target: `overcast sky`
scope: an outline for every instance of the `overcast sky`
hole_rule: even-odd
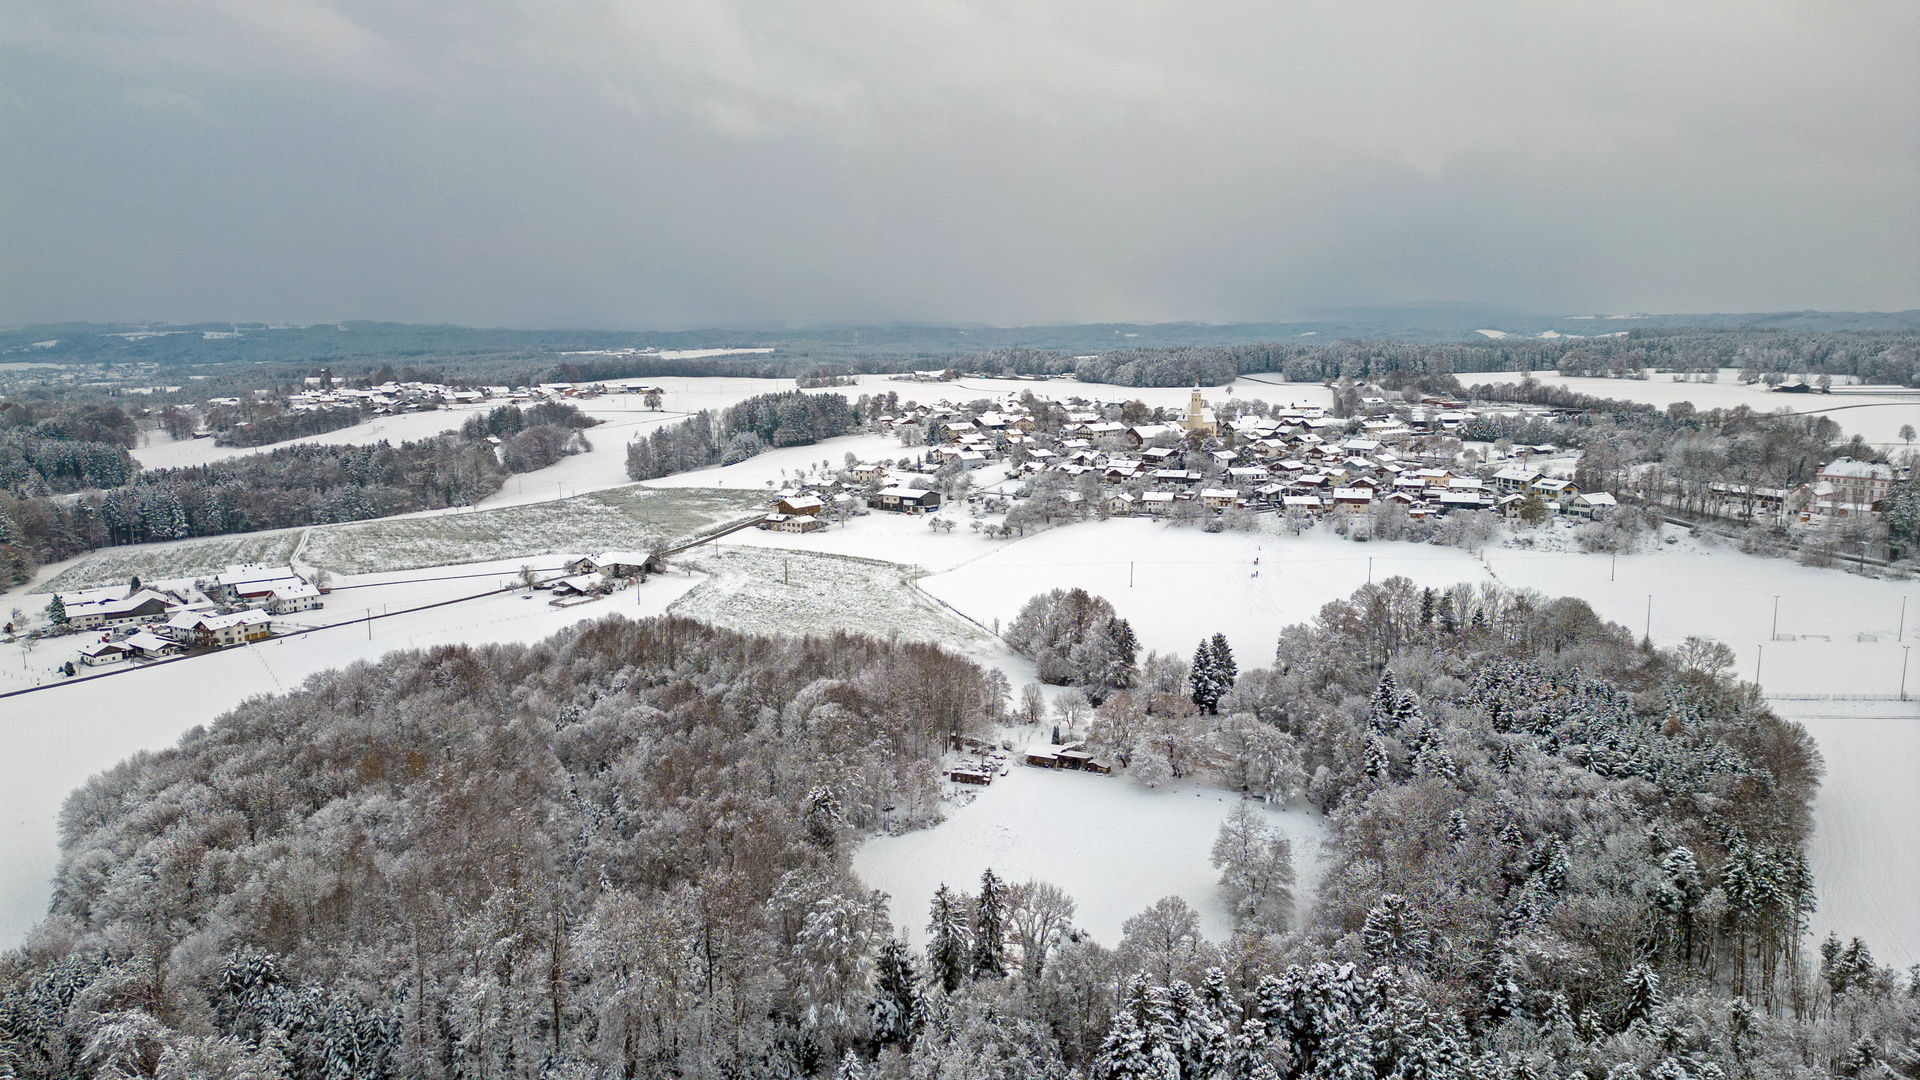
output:
[[[550,0],[395,3],[390,0],[9,0],[0,6],[0,321],[225,319],[300,322],[360,318],[526,327],[679,328],[719,324],[905,320],[997,323],[1272,319],[1326,307],[1470,300],[1550,313],[1920,308],[1920,6],[1910,2],[1388,3],[866,0]]]

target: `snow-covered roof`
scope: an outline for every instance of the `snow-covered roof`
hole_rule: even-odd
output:
[[[652,557],[650,553],[630,550],[605,551],[591,560],[597,568],[615,565],[643,566]]]
[[[1834,477],[1875,480],[1891,480],[1893,476],[1892,467],[1884,463],[1863,462],[1843,457],[1834,460],[1821,468],[1819,474],[1824,477]]]

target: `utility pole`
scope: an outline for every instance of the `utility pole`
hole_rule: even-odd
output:
[[[1897,635],[1897,641],[1904,641],[1904,616],[1907,604],[1907,597],[1903,596],[1901,608],[1899,628]]]
[[[1134,587],[1134,571],[1135,563],[1131,561],[1129,563],[1129,588]]]
[[[1758,651],[1756,661],[1755,685],[1758,687],[1760,683],[1760,677],[1761,667],[1764,656],[1764,646],[1757,646]]]
[[[1648,597],[1645,632],[1644,636],[1646,641],[1650,644],[1650,626],[1651,610],[1653,597],[1650,593]]]
[[[1905,686],[1908,660],[1910,659],[1911,646],[1903,646],[1903,662],[1900,693],[1900,700],[1904,701],[1907,700],[1905,690]]]
[[[1373,564],[1373,558],[1369,556],[1368,561],[1367,583],[1371,584],[1371,579]]]
[[[1777,630],[1778,614],[1778,610],[1780,597],[1775,594],[1772,626],[1772,630],[1770,636],[1770,640],[1778,640]]]
[[[1617,552],[1612,554],[1610,564],[1610,582],[1617,580]]]

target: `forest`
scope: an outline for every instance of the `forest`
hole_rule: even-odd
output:
[[[266,445],[329,432],[356,425],[365,417],[363,411],[357,406],[345,405],[310,410],[261,413],[241,420],[223,415],[226,410],[215,408],[207,410],[209,423],[220,429],[216,440],[220,445],[249,447]]]
[[[126,483],[139,468],[128,452],[138,441],[137,421],[117,406],[98,402],[31,404],[0,401],[0,491],[18,497],[64,493]]]
[[[805,445],[852,432],[861,425],[861,415],[841,394],[810,394],[794,391],[753,396],[714,415],[705,409],[676,425],[656,427],[651,434],[628,445],[626,472],[632,480],[646,480],[716,464],[736,464],[770,448]]]
[[[442,647],[317,675],[291,694],[254,699],[162,753],[138,755],[74,793],[61,814],[62,860],[47,918],[0,966],[0,1076],[1127,1078],[1683,1078],[1913,1075],[1920,1013],[1912,978],[1878,966],[1859,942],[1804,940],[1812,886],[1803,851],[1822,764],[1804,730],[1773,715],[1713,641],[1658,651],[1579,602],[1489,585],[1424,591],[1399,578],[1367,586],[1279,633],[1271,664],[1240,671],[1221,637],[1202,642],[1193,661],[1150,653],[1082,719],[1134,775],[1202,775],[1252,798],[1302,799],[1326,811],[1331,836],[1318,894],[1294,898],[1293,854],[1240,812],[1208,839],[1237,930],[1223,943],[1202,938],[1194,910],[1172,896],[1137,914],[1109,947],[1073,927],[1074,899],[1047,881],[955,880],[940,890],[909,946],[847,864],[862,836],[938,820],[938,755],[956,735],[984,735],[1009,705],[1005,679],[933,647],[860,638],[752,638],[676,618],[588,623],[533,646]],[[1062,594],[1038,626],[1096,625],[1100,605]]]
[[[570,405],[558,404],[525,419],[499,418],[500,409],[480,420],[512,430],[496,447],[481,437],[455,433],[399,444],[292,446],[192,467],[125,473],[115,485],[76,487],[77,498],[0,495],[0,587],[29,581],[34,567],[103,547],[368,519],[473,503],[498,490],[510,474],[537,470],[590,447],[580,430],[593,422]],[[5,435],[0,433],[0,470],[7,464]],[[99,441],[54,444],[99,448]]]

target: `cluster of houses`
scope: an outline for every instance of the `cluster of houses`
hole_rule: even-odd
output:
[[[1723,517],[1767,521],[1780,525],[1803,526],[1817,530],[1827,526],[1867,519],[1886,510],[1887,501],[1903,474],[1891,464],[1840,457],[1818,468],[1814,481],[1789,488],[1721,482],[1710,483],[1711,511]]]
[[[851,492],[830,490],[833,485],[821,485],[823,494],[783,491],[773,500],[758,526],[763,530],[796,533],[812,532],[825,526],[824,513],[831,506],[838,514],[855,513],[863,508],[897,513],[916,514],[938,509],[943,499],[939,491],[905,486],[886,486],[870,491],[858,499]],[[875,477],[869,487],[885,480],[885,470],[877,466],[860,466],[854,472]]]
[[[1084,742],[1071,742],[1060,745],[1038,743],[1029,745],[1024,752],[1025,764],[1032,767],[1055,769],[1068,769],[1101,774],[1110,774],[1116,765],[1110,757],[1097,754],[1088,748]]]
[[[328,378],[317,376],[305,378],[305,386],[289,395],[285,404],[291,412],[306,412],[352,405],[371,415],[392,415],[444,408],[504,404],[524,405],[556,400],[593,399],[609,393],[645,395],[651,407],[658,407],[664,392],[660,388],[636,382],[604,383],[546,383],[522,387],[495,386],[459,387],[421,381],[391,381],[372,387],[331,386]],[[237,397],[208,398],[205,405],[239,407],[243,402]],[[201,437],[212,437],[213,431],[198,432]]]
[[[1400,505],[1411,516],[1441,515],[1457,510],[1488,510],[1515,517],[1535,497],[1547,514],[1602,517],[1617,505],[1610,492],[1579,492],[1571,481],[1533,466],[1562,453],[1552,445],[1516,447],[1513,459],[1497,470],[1464,470],[1456,464],[1460,443],[1446,436],[1479,414],[1464,404],[1436,399],[1394,406],[1379,398],[1361,398],[1364,415],[1341,419],[1310,405],[1221,420],[1196,388],[1183,415],[1170,422],[1126,424],[1090,408],[1052,407],[1044,420],[1016,399],[1003,399],[984,411],[941,404],[913,406],[881,420],[887,426],[927,433],[926,469],[971,468],[1006,461],[1015,480],[1056,474],[1064,478],[1049,496],[1087,513],[1094,498],[1108,516],[1214,514],[1237,508],[1319,517]],[[880,465],[862,464],[844,474],[871,509],[912,512],[938,508],[940,494],[902,486]],[[802,533],[818,527],[821,509],[853,497],[838,481],[781,494],[762,528]]]
[[[573,557],[566,563],[564,576],[537,583],[533,587],[551,591],[557,604],[573,599],[606,595],[632,581],[643,583],[649,575],[664,571],[665,563],[657,553],[643,551],[606,551],[597,555]]]
[[[122,589],[98,589],[58,594],[68,628],[94,637],[77,649],[79,663],[92,666],[182,653],[190,649],[213,649],[271,638],[274,617],[322,607],[321,589],[288,566],[237,564],[207,579],[163,585],[141,585],[137,581]]]

